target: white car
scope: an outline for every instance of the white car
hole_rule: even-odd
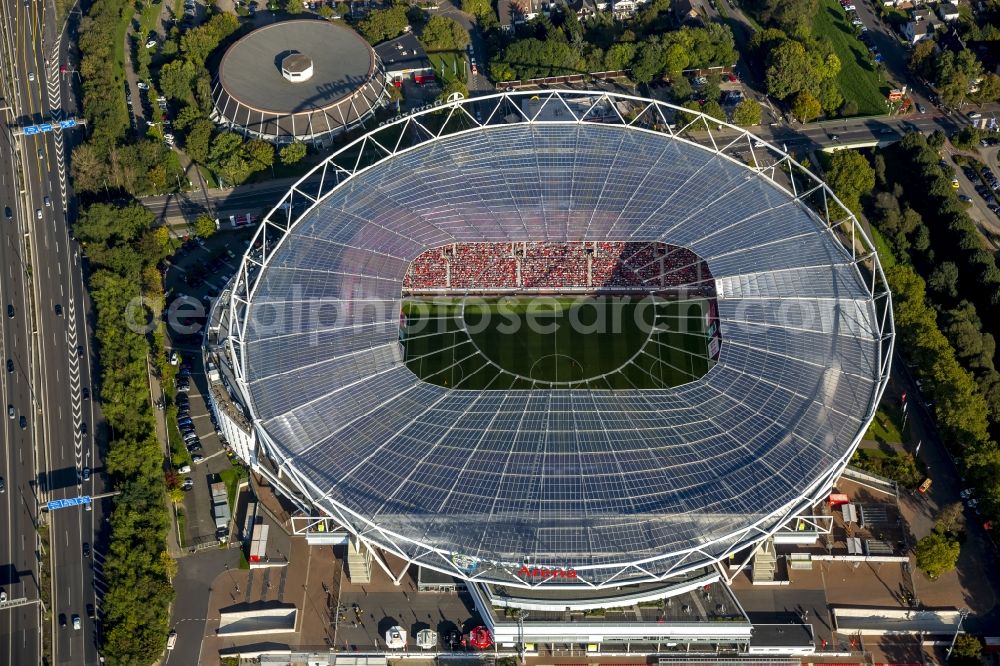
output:
[[[146,83],[141,81],[137,83],[137,85],[138,89],[143,90],[148,90],[150,86]]]
[[[179,361],[179,357],[176,351],[172,351],[170,357],[169,356],[169,361],[171,365],[177,365]]]
[[[40,220],[43,216],[42,213],[42,209],[38,208],[40,209],[36,209],[36,218]]]
[[[81,630],[82,626],[81,620],[78,614],[73,614],[72,619],[73,630]]]
[[[35,80],[35,74],[33,70],[28,72],[28,77],[29,81],[34,82]]]
[[[145,48],[150,49],[150,48],[154,48],[157,44],[156,40],[152,39],[145,44]]]
[[[175,647],[177,639],[177,634],[175,630],[172,630],[168,636],[168,639],[166,647],[167,650],[173,650]]]

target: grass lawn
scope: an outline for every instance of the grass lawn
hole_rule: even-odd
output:
[[[175,509],[179,546],[184,547],[186,542],[186,516],[183,508],[177,507]]]
[[[656,301],[614,297],[510,297],[499,299],[411,299],[404,302],[406,364],[416,375],[433,384],[476,390],[502,390],[540,388],[591,388],[597,390],[633,388],[659,388],[677,386],[702,376],[710,366],[704,319],[706,300]]]
[[[903,435],[901,431],[902,421],[902,414],[898,407],[894,406],[884,406],[878,409],[870,427],[863,439],[889,443],[903,443]]]
[[[869,227],[871,239],[877,251],[884,270],[889,269],[897,263],[896,259],[885,237],[874,227]]]
[[[443,52],[428,53],[428,56],[435,70],[435,73],[439,81],[443,84],[453,81],[457,79],[463,83],[467,81],[467,66],[464,52],[458,51],[447,51]]]
[[[813,33],[818,37],[829,39],[841,63],[841,69],[837,77],[837,83],[845,100],[852,100],[857,103],[860,115],[880,115],[886,113],[886,95],[890,87],[881,80],[870,59],[866,48],[856,37],[852,26],[847,19],[845,13],[836,0],[820,0],[819,9],[813,21]]]
[[[155,29],[156,22],[161,12],[162,4],[159,1],[146,4],[140,16],[139,30],[137,34],[137,38],[138,48],[144,49],[148,34]]]

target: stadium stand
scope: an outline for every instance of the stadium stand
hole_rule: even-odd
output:
[[[640,292],[669,288],[686,287],[703,292],[711,291],[712,275],[704,261],[688,249],[662,243],[600,241],[595,242],[545,243],[538,242],[462,243],[431,249],[418,256],[411,264],[404,279],[404,290],[411,293],[428,292],[507,291],[521,289],[536,290],[587,290]]]

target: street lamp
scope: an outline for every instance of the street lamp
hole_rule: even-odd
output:
[[[960,618],[951,642],[946,654],[946,659],[950,659],[953,650],[963,623],[969,613],[968,609],[963,608],[959,611],[960,615]]]

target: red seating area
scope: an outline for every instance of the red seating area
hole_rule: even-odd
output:
[[[513,243],[491,243],[457,244],[448,248],[455,255],[451,264],[451,288],[460,289],[503,288],[517,288],[517,262],[512,251]]]
[[[537,289],[658,289],[682,286],[709,289],[712,277],[706,264],[688,249],[657,242],[603,242],[540,243],[513,242],[493,243],[458,243],[429,250],[413,261],[404,279],[404,289],[448,290]]]

